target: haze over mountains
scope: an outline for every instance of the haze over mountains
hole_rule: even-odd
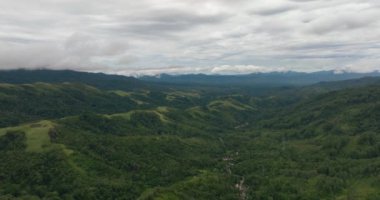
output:
[[[324,71],[308,73],[298,72],[294,72],[291,71],[287,72],[279,72],[257,73],[241,75],[211,75],[199,74],[179,75],[175,75],[161,74],[158,76],[143,76],[139,78],[142,80],[157,82],[162,83],[187,84],[221,85],[228,84],[232,85],[255,86],[282,86],[286,85],[291,86],[299,86],[317,83],[320,82],[345,80],[358,78],[376,76],[380,76],[380,72],[364,73],[357,73],[347,72],[337,73],[334,71]]]
[[[326,71],[313,72],[311,73],[288,71],[290,72],[278,72],[258,73],[235,75],[217,75],[195,74],[174,75],[164,74],[153,76],[146,76],[134,77],[118,75],[108,75],[101,73],[94,73],[80,72],[69,70],[50,70],[46,69],[36,70],[28,70],[21,69],[17,70],[0,70],[0,82],[14,83],[19,84],[23,83],[44,82],[54,83],[71,82],[79,82],[99,87],[105,89],[113,89],[116,87],[126,87],[123,89],[128,89],[146,87],[150,84],[146,82],[161,83],[167,83],[175,85],[181,84],[212,85],[250,86],[268,87],[291,86],[300,86],[314,84],[320,82],[337,81],[367,77],[375,77],[380,76],[380,72],[362,73]]]

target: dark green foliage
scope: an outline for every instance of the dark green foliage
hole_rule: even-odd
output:
[[[156,114],[152,112],[133,112],[130,117],[131,119],[131,123],[135,126],[139,126],[144,127],[150,129],[158,129],[162,126],[162,122],[159,116]]]
[[[143,200],[154,199],[291,199],[308,200],[331,199],[378,199],[380,188],[380,122],[380,90],[378,85],[366,86],[361,79],[353,88],[347,88],[340,83],[327,83],[293,90],[288,88],[272,90],[270,96],[253,96],[245,89],[237,90],[199,86],[195,87],[187,86],[172,88],[161,87],[155,90],[109,91],[110,83],[99,83],[97,88],[81,84],[51,84],[39,83],[24,85],[1,84],[0,89],[0,126],[21,125],[17,128],[0,129],[0,199],[139,199]],[[39,127],[35,124],[23,124],[42,119],[50,120],[53,127],[49,132],[50,140],[41,144],[48,145],[36,153],[27,149],[38,137],[38,132],[29,130]]]
[[[0,151],[6,151],[15,150],[15,151],[24,149],[25,147],[24,141],[25,139],[25,135],[23,132],[15,131],[17,132],[11,131],[7,131],[5,135],[1,137],[0,138]]]
[[[67,82],[87,84],[98,88],[112,90],[130,90],[138,88],[142,88],[146,87],[146,84],[132,77],[128,77],[115,75],[108,75],[100,73],[92,73],[82,72],[67,70],[47,70],[43,69],[39,70],[0,70],[0,83],[25,84],[33,83],[37,82],[54,83],[63,83]]]
[[[129,98],[110,93],[103,92],[95,88],[89,86],[78,84],[68,84],[54,85],[38,83],[31,85],[0,85],[0,127],[16,125],[22,122],[50,118],[58,118],[66,116],[74,115],[86,112],[110,113],[121,112],[125,112],[137,106],[137,104]]]

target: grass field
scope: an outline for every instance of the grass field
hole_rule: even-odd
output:
[[[14,127],[9,127],[0,129],[0,136],[4,135],[5,134],[9,131],[21,131],[25,133],[26,139],[26,143],[27,147],[26,150],[32,152],[40,152],[44,150],[44,148],[45,148],[51,144],[49,135],[49,131],[54,127],[52,122],[48,121],[39,121],[41,122],[31,124],[27,124]]]
[[[211,110],[216,109],[217,111],[218,107],[231,108],[241,111],[246,110],[255,110],[251,106],[240,103],[240,102],[228,100],[217,100],[213,101],[208,104],[208,108]]]

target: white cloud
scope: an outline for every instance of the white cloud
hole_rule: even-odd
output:
[[[56,69],[67,68],[81,70],[125,74],[186,73],[243,73],[291,70],[308,71],[335,69],[343,69],[361,71],[379,70],[380,38],[380,2],[371,0],[269,0],[265,1],[239,0],[234,1],[226,0],[142,0],[138,1],[124,0],[101,1],[97,0],[14,0],[12,1],[0,1],[0,69],[49,67]]]
[[[281,67],[267,67],[251,65],[234,65],[236,66],[228,65],[225,65],[221,66],[213,67],[211,70],[212,73],[221,74],[243,74],[248,73],[267,72],[282,72],[289,71],[285,68]]]

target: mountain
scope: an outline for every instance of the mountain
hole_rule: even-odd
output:
[[[17,85],[0,83],[0,127],[15,125],[25,122],[42,119],[54,119],[72,115],[80,114],[85,112],[110,113],[119,111],[127,111],[138,107],[138,103],[130,96],[120,95],[120,92],[105,92],[92,86],[76,83],[63,83],[57,84],[43,83],[38,83]]]
[[[309,73],[295,72],[289,71],[291,72],[280,72],[262,73],[258,73],[243,75],[212,75],[198,74],[178,75],[174,75],[162,74],[159,76],[146,76],[140,77],[140,80],[162,83],[189,84],[214,85],[227,85],[250,86],[254,87],[261,86],[273,87],[286,86],[298,86],[314,84],[319,82],[330,81],[337,81],[360,78],[370,76],[380,76],[380,73],[376,72],[370,73],[350,73],[346,72],[342,73],[336,73],[333,71],[324,71]]]
[[[95,73],[81,72],[69,70],[50,70],[46,69],[36,70],[26,70],[21,69],[17,70],[0,70],[0,82],[6,83],[19,84],[32,83],[36,82],[55,83],[62,83],[66,82],[87,84],[93,86],[103,89],[115,89],[124,90],[139,89],[147,87],[147,85],[141,81],[135,78],[118,75],[112,75],[100,73]]]
[[[243,88],[255,91],[251,94],[260,94],[267,90],[275,88],[311,85],[321,82],[328,82],[362,78],[367,77],[376,77],[380,76],[379,72],[367,73],[336,73],[333,71],[323,71],[311,73],[293,72],[282,72],[260,73],[241,75],[210,75],[200,74],[174,75],[162,74],[159,76],[145,76],[137,78],[118,75],[114,75],[99,73],[95,73],[81,72],[69,70],[50,70],[46,69],[36,70],[28,70],[21,69],[17,70],[0,70],[0,83],[25,84],[38,82],[53,83],[66,83],[64,82],[87,84],[101,89],[110,90],[121,90],[125,91],[150,89],[156,91],[172,89],[195,89],[200,90],[203,88],[210,91],[215,90],[219,93],[228,90],[241,90]],[[218,87],[223,86],[222,90]]]
[[[269,197],[275,199],[378,199],[380,194],[377,190],[380,185],[376,181],[380,164],[379,125],[380,114],[379,109],[380,96],[379,85],[372,85],[333,91],[309,97],[275,110],[257,123],[250,131],[230,136],[224,139],[230,141],[229,151],[239,153],[233,155],[236,160],[231,170],[242,176],[247,190],[248,199],[265,199]]]
[[[0,159],[0,199],[55,199],[59,200],[84,199],[219,199],[223,200],[256,199],[306,199],[310,200],[329,199],[365,199],[374,200],[380,198],[379,170],[380,166],[379,106],[380,98],[380,77],[371,77],[341,81],[323,82],[299,87],[281,87],[259,96],[246,92],[246,86],[235,86],[233,90],[227,87],[194,85],[178,86],[172,83],[156,86],[152,83],[147,83],[148,87],[142,89],[98,86],[89,84],[67,76],[74,81],[51,82],[35,77],[22,83],[0,83]],[[7,81],[21,78],[8,76]],[[113,83],[113,78],[102,78]],[[87,74],[83,76],[98,76],[98,74]],[[124,82],[124,77],[118,77]]]

